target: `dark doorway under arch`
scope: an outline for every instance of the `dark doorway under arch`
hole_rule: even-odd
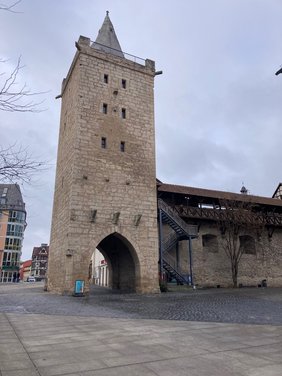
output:
[[[98,244],[97,249],[102,253],[106,260],[109,268],[109,286],[116,290],[120,290],[124,292],[136,292],[136,290],[139,278],[139,262],[135,250],[129,241],[118,233],[113,233],[106,237]]]

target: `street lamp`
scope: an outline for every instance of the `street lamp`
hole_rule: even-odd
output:
[[[278,75],[282,73],[282,67],[274,74],[277,75]]]

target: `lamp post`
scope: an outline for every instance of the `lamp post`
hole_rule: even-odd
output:
[[[282,66],[275,74],[276,76],[282,73]]]

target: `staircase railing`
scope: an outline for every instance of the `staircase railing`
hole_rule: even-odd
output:
[[[165,213],[182,229],[188,236],[197,237],[198,235],[198,227],[195,225],[189,225],[183,220],[179,217],[179,215],[176,210],[173,209],[168,205],[161,199],[158,199],[158,208],[160,209]]]
[[[164,252],[167,251],[173,247],[178,241],[179,237],[176,233],[171,233],[173,234],[168,235],[165,239],[162,244],[163,246],[163,250]]]
[[[164,265],[166,264],[170,267],[168,268],[173,270],[174,274],[173,276],[180,282],[183,282],[189,284],[189,281],[187,277],[186,278],[187,273],[181,267],[177,266],[176,260],[175,260],[173,256],[172,256],[166,252],[164,255],[163,259],[164,261]],[[168,270],[170,271],[172,270]]]
[[[183,275],[187,274],[187,272],[183,270],[180,266],[177,265],[177,261],[176,260],[172,255],[167,252],[164,252],[163,257],[163,258],[176,272],[182,276]]]

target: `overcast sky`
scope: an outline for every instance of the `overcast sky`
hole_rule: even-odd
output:
[[[155,59],[157,70],[163,70],[163,74],[155,78],[155,116],[157,159],[157,175],[160,180],[170,183],[235,192],[239,192],[243,182],[251,194],[271,197],[277,185],[282,179],[281,159],[282,121],[282,76],[274,76],[282,63],[282,0],[141,0],[23,0],[16,8],[20,13],[0,12],[0,31],[1,37],[0,58],[9,60],[1,66],[1,72],[11,72],[21,54],[24,67],[18,80],[19,84],[26,82],[31,91],[47,91],[44,95],[46,111],[37,114],[0,112],[0,143],[2,147],[16,143],[29,148],[29,152],[36,158],[47,160],[51,168],[39,174],[32,185],[23,185],[22,191],[26,204],[28,225],[25,234],[22,260],[30,258],[33,247],[49,241],[61,100],[54,100],[60,92],[61,82],[68,70],[75,52],[75,43],[81,34],[95,40],[108,9],[123,51],[145,58]]]

